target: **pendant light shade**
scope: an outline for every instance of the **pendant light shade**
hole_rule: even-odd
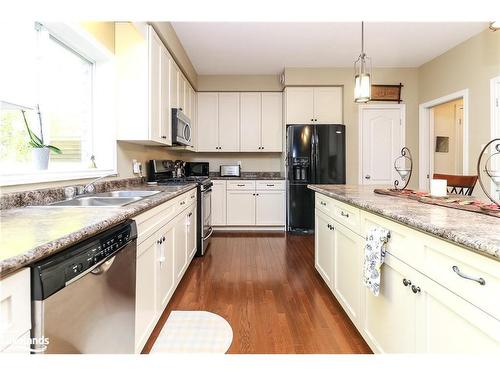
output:
[[[371,59],[365,54],[364,49],[364,24],[362,21],[361,36],[361,53],[358,58],[354,63],[355,76],[354,99],[355,103],[364,103],[369,101],[371,97],[371,83],[372,77],[371,72],[372,68],[371,63]]]

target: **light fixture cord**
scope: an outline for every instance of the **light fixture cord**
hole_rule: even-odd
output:
[[[362,50],[362,56],[364,56],[364,23],[362,20],[361,34]]]

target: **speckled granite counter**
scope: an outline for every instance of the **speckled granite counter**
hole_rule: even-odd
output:
[[[500,220],[495,217],[427,204],[402,198],[376,194],[373,192],[374,186],[324,185],[307,185],[310,189],[330,197],[384,217],[416,229],[455,243],[470,249],[476,252],[490,257],[500,261]]]
[[[126,190],[161,190],[161,192],[128,205],[120,207],[83,207],[33,206],[0,210],[0,277],[20,268],[59,251],[73,244],[90,237],[132,217],[180,195],[196,187],[196,183],[182,186],[150,186],[138,184]]]
[[[285,179],[280,172],[241,172],[241,177],[224,177],[220,176],[219,172],[210,172],[209,178],[213,180],[283,180]]]

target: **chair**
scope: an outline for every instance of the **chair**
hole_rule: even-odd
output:
[[[433,177],[435,179],[443,179],[447,180],[447,186],[452,189],[448,189],[448,193],[452,194],[456,194],[465,195],[471,196],[476,183],[478,179],[477,175],[470,176],[456,175],[438,174],[434,174]]]

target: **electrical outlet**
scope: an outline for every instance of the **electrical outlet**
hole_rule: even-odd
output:
[[[133,173],[135,174],[139,174],[141,171],[141,163],[139,162],[135,159],[132,160],[133,169]]]

